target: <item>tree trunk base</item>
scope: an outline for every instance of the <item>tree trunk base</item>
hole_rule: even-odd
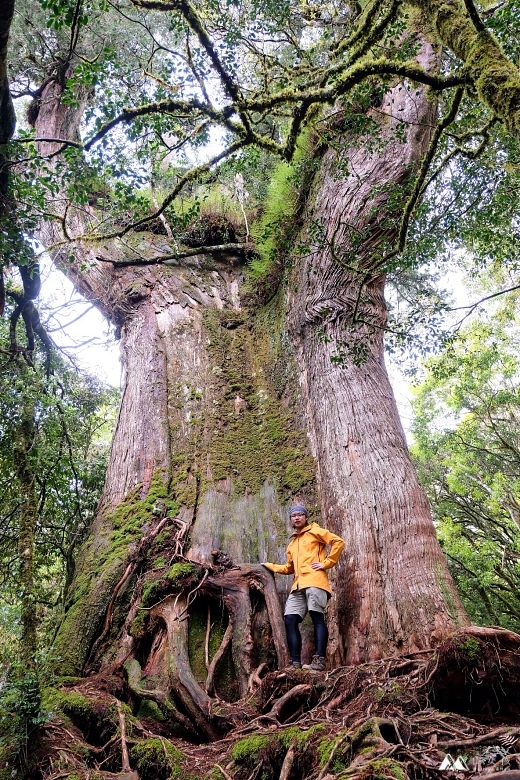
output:
[[[190,704],[187,716],[192,730],[189,741],[174,735],[180,721],[167,715],[148,690],[149,699],[157,706],[154,714],[136,716],[136,693],[143,693],[135,670],[130,664],[127,682],[120,673],[70,682],[48,697],[53,717],[45,726],[32,778],[49,780],[67,773],[80,777],[113,778],[131,770],[142,780],[172,777],[279,780],[346,780],[381,780],[385,778],[427,780],[474,778],[494,771],[498,780],[517,780],[520,769],[520,712],[518,708],[520,675],[520,636],[500,629],[470,627],[457,633],[433,650],[313,675],[304,671],[268,671],[255,692],[229,704],[210,697],[212,712],[193,713]],[[128,761],[124,770],[120,718],[124,718]],[[226,721],[227,737],[219,738],[215,711]],[[187,684],[182,671],[176,670],[178,687]],[[470,767],[460,771],[452,765],[458,759]],[[194,724],[200,728],[198,744],[194,738]],[[443,761],[448,761],[447,774],[439,769]],[[179,600],[175,608],[179,615],[183,608]],[[163,612],[173,614],[171,603]]]

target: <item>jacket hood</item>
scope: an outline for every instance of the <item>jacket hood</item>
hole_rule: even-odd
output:
[[[291,535],[291,537],[295,537],[301,535],[312,528],[313,523],[310,523],[303,527],[300,531],[294,530]]]

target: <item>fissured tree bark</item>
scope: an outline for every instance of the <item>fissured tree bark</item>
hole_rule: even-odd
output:
[[[425,99],[424,92],[409,85],[391,90],[375,113],[380,130],[374,145],[355,144],[339,155],[335,148],[326,151],[306,209],[303,243],[310,247],[293,269],[288,287],[289,328],[301,370],[300,384],[307,428],[317,464],[321,514],[326,524],[346,539],[347,547],[333,574],[335,581],[335,662],[358,663],[387,655],[424,649],[466,618],[436,539],[430,509],[412,466],[385,365],[383,337],[386,323],[385,278],[377,269],[378,262],[392,244],[400,210],[408,198],[412,169],[426,152],[437,107]],[[420,54],[421,65],[431,66],[434,54],[426,44]],[[347,173],[338,177],[338,169]]]
[[[124,665],[133,694],[174,710],[180,729],[194,727],[211,740],[223,725],[211,713],[211,695],[216,689],[223,698],[243,695],[256,669],[285,661],[282,617],[271,577],[259,564],[262,560],[283,560],[287,538],[286,511],[291,499],[307,500],[313,517],[346,539],[346,550],[332,574],[334,596],[328,608],[331,663],[349,664],[426,648],[467,620],[436,539],[426,498],[414,474],[384,363],[383,336],[385,323],[384,278],[377,270],[377,261],[395,231],[413,168],[425,152],[436,108],[412,85],[396,85],[371,115],[378,137],[376,144],[349,144],[348,117],[338,130],[340,141],[324,153],[300,214],[301,227],[276,295],[264,305],[253,305],[240,257],[198,258],[179,266],[116,266],[117,261],[154,254],[164,238],[140,233],[126,242],[86,249],[77,242],[78,263],[68,263],[69,247],[59,248],[56,227],[44,226],[42,236],[59,265],[120,329],[125,385],[103,497],[90,536],[81,553],[57,645],[64,671],[75,673]],[[219,688],[207,651],[205,674],[195,669],[195,623],[203,616],[206,649],[219,607],[222,615],[219,658],[227,655],[235,681]],[[60,86],[50,81],[43,94],[36,132],[42,138],[68,138],[80,116],[60,104]],[[83,217],[78,215],[69,223],[69,235],[81,234]],[[291,583],[278,582],[281,595]],[[425,46],[421,57],[433,56]]]

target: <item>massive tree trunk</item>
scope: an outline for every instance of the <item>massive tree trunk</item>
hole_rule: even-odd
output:
[[[306,420],[318,471],[321,514],[329,528],[346,538],[347,548],[332,576],[336,583],[335,620],[331,623],[336,629],[335,662],[357,663],[387,655],[424,649],[456,625],[465,623],[465,614],[454,588],[436,537],[426,496],[419,484],[410,458],[384,361],[383,333],[386,324],[385,279],[376,266],[395,238],[399,214],[409,196],[413,168],[426,152],[435,118],[435,104],[426,100],[422,90],[409,86],[392,90],[374,115],[381,128],[375,148],[357,143],[341,155],[332,148],[326,153],[308,202],[302,242],[311,248],[294,268],[289,285],[290,332],[297,350]],[[430,48],[424,45],[421,56],[425,65],[434,56]],[[311,236],[317,233],[321,237],[318,244]],[[338,177],[338,168],[348,174]]]
[[[283,624],[272,578],[258,562],[283,559],[287,539],[286,510],[291,499],[307,500],[313,517],[346,539],[347,549],[332,575],[335,595],[328,608],[332,662],[342,665],[426,648],[466,619],[436,540],[426,499],[411,465],[383,358],[384,278],[369,269],[395,227],[413,166],[425,151],[435,108],[420,91],[394,88],[371,118],[380,125],[380,143],[370,152],[358,141],[346,155],[329,148],[323,157],[306,202],[299,244],[308,246],[288,261],[285,281],[269,304],[248,308],[240,259],[194,260],[190,267],[116,267],[109,263],[129,251],[116,243],[90,251],[88,273],[66,263],[58,248],[53,253],[81,290],[120,326],[125,385],[102,502],[81,556],[57,642],[64,672],[74,673],[125,666],[132,695],[167,710],[183,734],[193,728],[210,740],[226,726],[211,710],[212,693],[231,700],[245,693],[256,668],[284,663]],[[70,131],[70,116],[60,108],[58,88],[50,83],[42,100],[38,136],[64,138]],[[146,256],[155,238],[141,235],[133,239],[135,255]],[[54,228],[45,228],[43,237],[48,245],[59,239]],[[291,583],[279,580],[277,587],[282,597]],[[354,248],[352,234],[362,237]]]

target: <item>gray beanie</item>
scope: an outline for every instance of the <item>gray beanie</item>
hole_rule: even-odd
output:
[[[308,516],[308,512],[306,507],[302,504],[295,504],[290,507],[289,512],[289,517],[290,517],[294,514],[300,513],[306,515],[304,516]]]

